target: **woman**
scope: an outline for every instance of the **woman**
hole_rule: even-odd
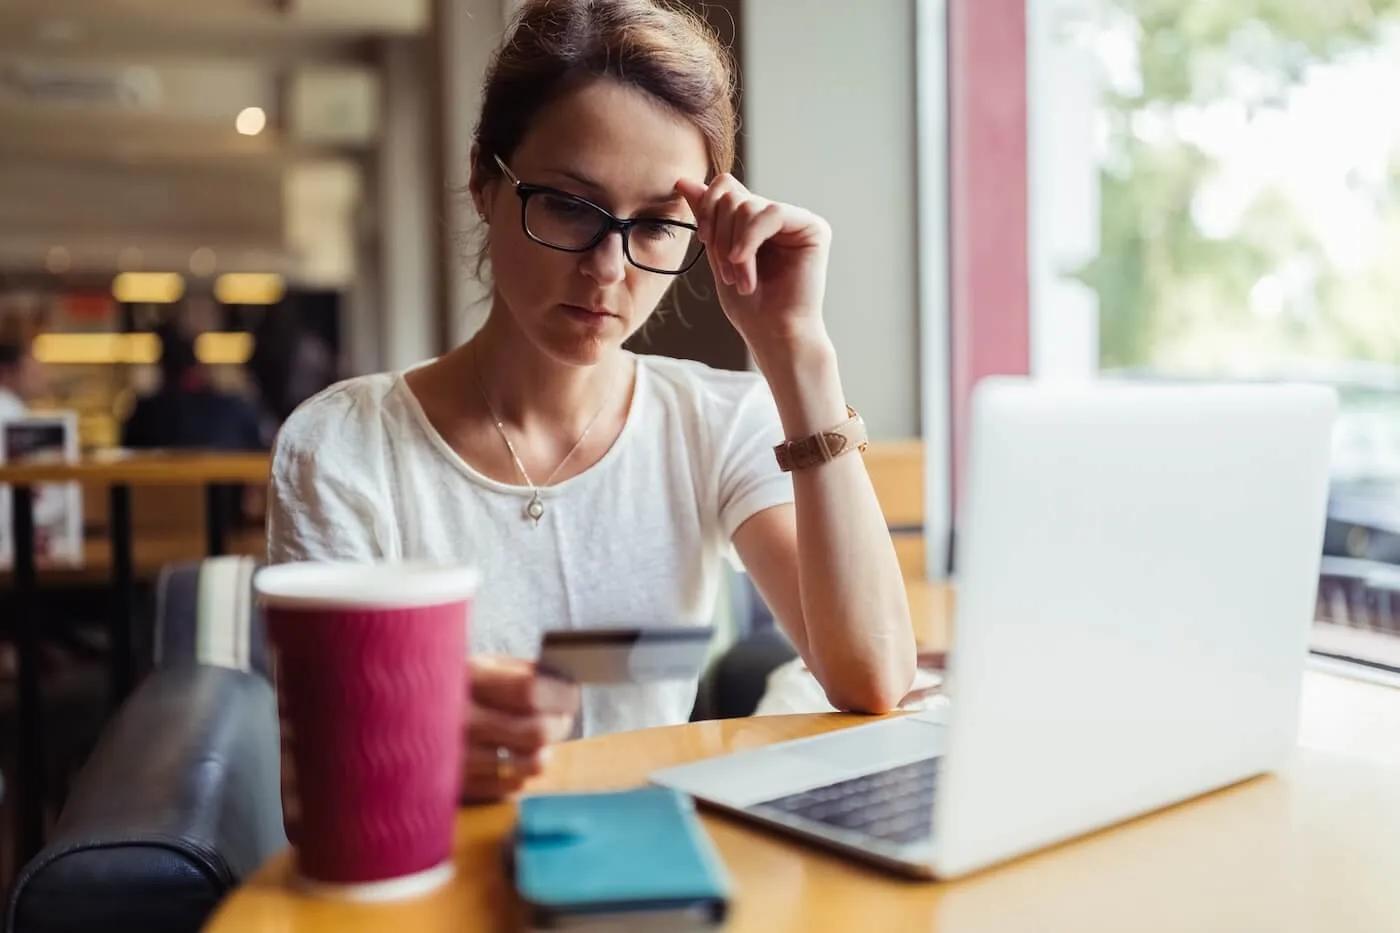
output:
[[[534,674],[529,663],[544,628],[706,622],[711,618],[725,557],[734,551],[836,707],[878,713],[895,706],[913,681],[915,652],[901,574],[869,477],[856,450],[861,428],[848,409],[821,312],[831,231],[820,217],[749,193],[731,174],[735,131],[730,64],[713,36],[695,16],[651,0],[526,0],[490,67],[472,153],[470,196],[485,225],[493,291],[488,320],[470,341],[425,366],[343,382],[308,402],[286,423],[277,448],[269,526],[271,559],[425,559],[477,563],[486,580],[472,619],[472,702],[466,795],[494,799],[539,771],[549,744],[572,735],[578,712],[583,735],[686,720],[696,684],[591,688],[586,695]],[[715,275],[726,315],[748,344],[761,376],[623,350],[682,272],[704,255]],[[824,461],[814,434],[844,430],[847,452]],[[779,466],[777,445],[802,439],[791,471]]]

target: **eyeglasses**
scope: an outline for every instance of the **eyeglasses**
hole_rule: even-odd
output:
[[[624,253],[629,262],[646,271],[668,275],[680,275],[692,268],[704,252],[696,225],[668,219],[644,217],[621,219],[591,201],[553,188],[522,183],[497,155],[494,160],[521,200],[523,230],[534,242],[560,251],[580,253],[593,249],[615,229],[621,234]]]

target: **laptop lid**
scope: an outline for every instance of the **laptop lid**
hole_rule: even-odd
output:
[[[1331,389],[1315,386],[1251,385],[1048,384],[992,378],[974,392],[970,452],[959,545],[958,608],[948,682],[952,720],[935,812],[937,871],[946,876],[962,874],[1274,769],[1296,743],[1298,707],[1321,556],[1336,398]]]

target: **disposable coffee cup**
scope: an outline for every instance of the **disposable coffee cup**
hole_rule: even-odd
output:
[[[348,564],[309,562],[274,565],[258,572],[253,584],[265,616],[281,721],[284,818],[299,881],[311,893],[352,900],[381,901],[419,896],[444,885],[453,876],[452,839],[461,786],[468,689],[467,636],[479,575],[475,568],[416,563]]]

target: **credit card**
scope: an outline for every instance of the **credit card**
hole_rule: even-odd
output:
[[[702,671],[714,633],[713,626],[643,626],[547,631],[543,637],[537,667],[540,672],[579,684],[650,683],[696,679]]]

